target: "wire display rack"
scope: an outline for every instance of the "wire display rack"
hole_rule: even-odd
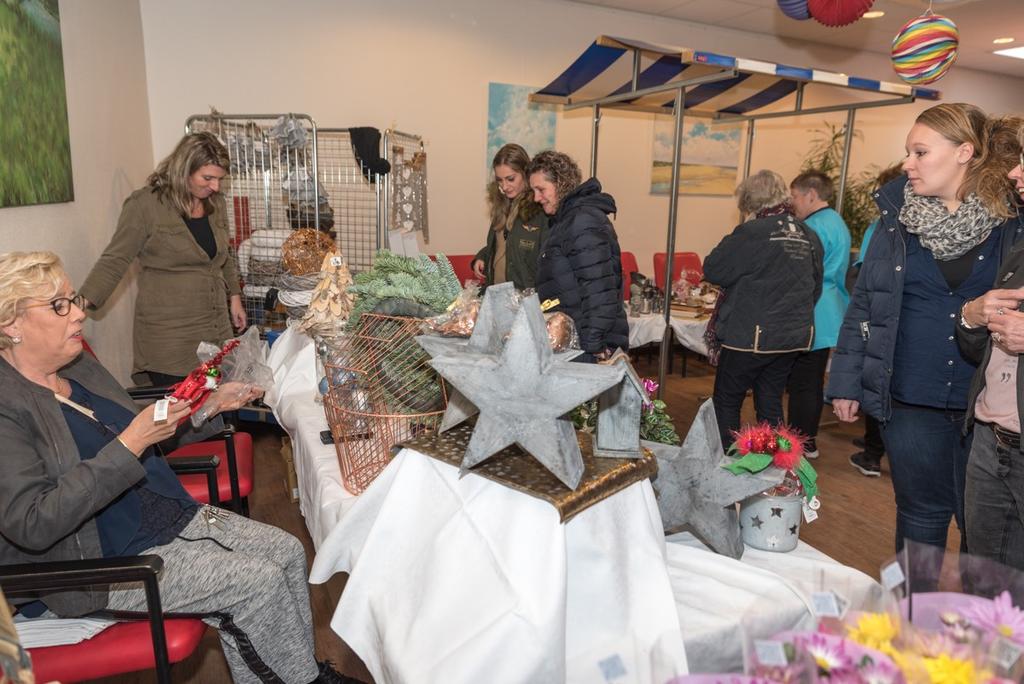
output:
[[[348,128],[319,128],[317,138],[319,187],[328,194],[333,210],[333,219],[337,242],[352,274],[369,270],[372,266],[374,256],[378,248],[383,244],[382,235],[381,209],[383,205],[383,180],[379,175],[368,172],[354,155]]]
[[[391,446],[438,428],[447,404],[447,390],[444,382],[429,364],[429,356],[414,339],[421,331],[422,319],[369,314],[362,314],[356,332],[346,336],[334,355],[341,362],[324,364],[329,388],[324,400],[325,413],[335,442],[345,488],[355,495],[364,491],[391,459]]]

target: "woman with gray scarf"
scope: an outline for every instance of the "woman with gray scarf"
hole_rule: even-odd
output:
[[[897,503],[896,548],[902,549],[905,539],[944,548],[951,517],[964,533],[964,482],[973,433],[965,428],[968,391],[976,365],[957,346],[956,329],[963,305],[987,292],[995,280],[998,264],[1020,232],[1016,212],[1011,209],[1012,187],[1005,176],[1008,167],[995,142],[1003,139],[1004,120],[993,120],[974,105],[958,103],[938,105],[922,112],[906,137],[905,176],[886,184],[874,195],[882,218],[867,251],[835,350],[826,394],[838,419],[852,423],[861,409],[880,421]],[[937,582],[938,568],[925,569],[925,586]],[[961,550],[971,542],[964,534]]]

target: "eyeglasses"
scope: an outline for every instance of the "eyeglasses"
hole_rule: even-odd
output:
[[[80,310],[84,310],[85,306],[84,298],[81,294],[77,294],[72,297],[59,297],[42,304],[27,305],[23,308],[35,308],[47,306],[51,307],[58,316],[65,317],[69,315],[72,305],[77,306]]]

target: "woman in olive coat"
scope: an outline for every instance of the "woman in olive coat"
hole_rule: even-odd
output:
[[[519,290],[535,287],[537,269],[541,246],[548,226],[548,218],[533,199],[526,178],[526,169],[531,160],[525,149],[516,144],[506,144],[495,155],[492,165],[494,179],[488,186],[488,201],[490,209],[490,224],[485,247],[478,252],[472,265],[475,275],[489,285],[512,281]]]
[[[201,341],[220,343],[232,336],[232,328],[244,329],[246,320],[236,268],[229,251],[229,235],[226,205],[218,190],[230,165],[227,151],[214,135],[206,132],[186,135],[148,178],[146,187],[133,192],[124,203],[115,234],[80,289],[90,311],[103,306],[136,257],[141,267],[135,311],[133,342],[134,351],[133,374],[147,373],[154,385],[174,384],[188,374],[198,363],[196,349]]]

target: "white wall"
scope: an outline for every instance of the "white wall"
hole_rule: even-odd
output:
[[[466,254],[481,246],[485,229],[484,178],[488,81],[543,86],[563,70],[597,35],[602,33],[844,72],[895,81],[887,56],[797,44],[775,38],[579,4],[537,0],[510,3],[493,0],[381,0],[371,3],[354,0],[303,0],[286,4],[269,0],[176,1],[140,0],[144,28],[154,158],[165,156],[179,137],[184,119],[213,105],[223,112],[305,112],[323,126],[390,126],[424,135],[428,143],[431,240],[427,250]],[[619,203],[617,225],[623,247],[636,252],[642,269],[649,268],[651,252],[665,249],[668,197],[648,195],[652,126],[651,116],[608,112],[603,119],[598,177]],[[916,113],[926,105],[879,109],[859,116],[857,126],[865,135],[853,153],[853,169],[901,158],[903,139]],[[1024,111],[1024,81],[955,68],[938,85],[947,101],[968,100],[994,112]],[[682,197],[677,247],[706,254],[738,219],[732,198]],[[752,168],[771,167],[790,178],[798,168],[807,144],[807,129],[820,125],[821,116],[760,123]],[[559,116],[557,146],[588,167],[590,134],[589,113],[578,111]]]
[[[152,167],[149,113],[147,105],[141,19],[137,0],[95,0],[87,2],[64,2],[60,3],[64,64],[68,106],[75,200],[71,203],[0,209],[0,252],[15,250],[52,250],[62,257],[74,284],[81,284],[111,235],[123,200],[134,187],[141,185]],[[131,318],[133,294],[124,284],[101,320],[86,323],[86,336],[98,355],[122,382],[128,382],[131,365]]]

